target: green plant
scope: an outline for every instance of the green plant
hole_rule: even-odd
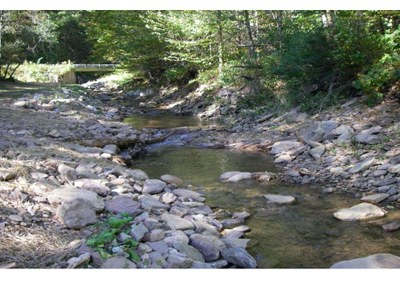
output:
[[[119,240],[118,237],[121,233],[129,233],[129,225],[133,219],[132,217],[127,214],[119,214],[121,215],[113,216],[109,217],[103,224],[103,230],[99,233],[95,234],[87,240],[87,245],[94,248],[97,252],[98,251],[103,258],[107,258],[112,256],[112,248],[117,245],[119,246],[123,246],[123,250],[128,254],[130,259],[136,262],[140,261],[140,257],[135,251],[139,243],[132,238],[124,238],[123,240]]]

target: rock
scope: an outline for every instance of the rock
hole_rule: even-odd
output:
[[[232,218],[245,219],[249,217],[250,217],[251,214],[249,212],[245,211],[241,212],[234,212],[232,216]]]
[[[350,126],[346,125],[341,125],[335,129],[331,132],[333,135],[338,136],[337,140],[340,142],[344,142],[349,140],[354,133],[354,131]]]
[[[168,258],[167,261],[167,268],[175,269],[178,268],[189,268],[192,266],[193,260],[192,260],[184,255],[185,254],[180,253],[176,250],[175,249],[171,249],[169,252]]]
[[[400,164],[395,164],[397,165],[393,165],[388,168],[388,171],[391,173],[395,174],[400,173]]]
[[[146,173],[141,170],[137,169],[127,169],[126,172],[128,174],[135,180],[140,181],[144,181],[148,179],[149,179],[149,177]]]
[[[169,207],[168,205],[161,202],[150,196],[143,196],[143,194],[140,198],[140,200],[142,208],[149,211],[153,209],[168,209]]]
[[[190,237],[191,245],[199,251],[203,256],[206,262],[208,262],[213,261],[218,259],[220,255],[220,251],[226,247],[224,243],[221,240],[214,236],[210,236],[198,234],[192,234]]]
[[[180,242],[179,241],[174,243],[173,242],[173,247],[181,253],[188,257],[189,258],[195,261],[205,262],[203,255],[195,248],[187,244],[188,243]]]
[[[16,107],[23,108],[29,108],[30,106],[30,102],[25,100],[20,100],[16,101],[13,105]]]
[[[140,223],[138,224],[134,224],[131,226],[131,230],[130,233],[135,240],[139,242],[143,239],[144,235],[149,232],[148,228],[144,225],[142,224],[144,223]]]
[[[227,261],[240,267],[245,268],[255,268],[257,267],[257,263],[256,261],[244,248],[240,247],[234,247],[232,248],[227,248],[221,251],[222,257]]]
[[[166,183],[160,180],[156,179],[147,179],[144,184],[142,193],[155,194],[162,192],[166,186]]]
[[[131,261],[125,258],[121,257],[110,257],[112,258],[108,258],[102,265],[101,268],[104,269],[135,269],[136,267],[136,265]]]
[[[150,242],[154,242],[162,240],[165,238],[165,231],[161,229],[154,229],[150,232],[149,236],[149,240]]]
[[[244,219],[239,218],[235,218],[233,219],[226,219],[221,221],[222,224],[224,228],[232,229],[233,228],[239,226],[237,225],[242,225],[244,223]]]
[[[303,145],[304,147],[303,143],[299,142],[296,140],[289,140],[285,141],[280,141],[273,144],[271,150],[271,154],[278,154],[302,147]]]
[[[0,169],[0,181],[6,181],[14,179],[16,175],[15,174],[14,172],[8,170]]]
[[[115,213],[127,213],[133,216],[135,216],[141,213],[143,211],[138,208],[140,207],[140,203],[136,201],[134,201],[132,197],[128,196],[117,196],[110,200],[105,201],[105,209],[110,212]]]
[[[381,138],[379,136],[375,135],[359,133],[359,134],[356,135],[356,140],[358,143],[371,144],[378,144],[381,142]]]
[[[23,219],[21,215],[17,215],[13,214],[15,215],[11,215],[8,217],[10,221],[14,222],[18,222],[18,223],[23,221]]]
[[[291,112],[290,111],[285,117],[286,122],[290,124],[293,123],[297,123],[306,121],[308,118],[309,117],[307,113]]]
[[[246,249],[247,247],[248,242],[249,244],[250,239],[236,238],[231,237],[227,236],[227,237],[222,238],[222,240],[228,248],[240,247]]]
[[[349,208],[342,209],[334,213],[334,217],[335,217],[340,220],[345,221],[351,221],[364,220],[382,217],[385,215],[385,212],[380,208],[372,204],[368,203],[362,203]]]
[[[87,264],[90,261],[91,257],[91,253],[84,253],[78,257],[74,257],[70,258],[67,262],[68,263],[68,267],[66,268],[76,268],[81,265],[83,264]]]
[[[160,201],[166,204],[170,204],[176,201],[177,197],[176,195],[170,192],[165,192],[167,193],[162,194],[160,198]]]
[[[161,215],[161,219],[173,230],[188,230],[193,229],[195,228],[194,224],[190,221],[182,218],[181,217],[166,213],[165,213]]]
[[[388,232],[392,232],[397,230],[400,229],[400,221],[395,221],[391,222],[387,224],[382,225],[382,227],[384,230],[384,231]]]
[[[237,175],[243,172],[235,171],[230,171],[228,172],[224,172],[224,173],[220,175],[219,180],[224,181],[232,177],[233,176]]]
[[[363,161],[358,163],[352,167],[349,171],[349,173],[353,174],[356,173],[361,172],[370,168],[375,162],[375,158],[373,157],[369,158],[368,158]]]
[[[273,161],[276,163],[288,163],[292,161],[293,159],[293,157],[289,154],[285,154],[281,155]]]
[[[191,199],[195,201],[204,202],[204,195],[200,193],[186,189],[174,189],[172,192],[176,195],[184,200],[189,199]]]
[[[188,244],[189,242],[189,238],[184,232],[179,230],[175,231],[172,230],[166,233],[166,235],[168,235],[164,240],[168,246],[172,247],[175,242],[179,242]]]
[[[94,192],[101,196],[105,197],[106,196],[110,193],[110,188],[103,184],[104,181],[100,179],[89,179],[85,178],[83,179],[79,179],[74,181],[74,185],[77,187]]]
[[[301,135],[304,141],[308,142],[312,141],[321,142],[321,141],[333,138],[335,136],[334,135],[330,133],[339,126],[338,125],[335,121],[329,121],[331,120],[326,121],[316,122],[309,127],[301,132]]]
[[[72,199],[74,200],[65,201],[57,208],[56,215],[62,224],[69,228],[74,229],[79,229],[84,227],[90,224],[93,224],[97,222],[97,218],[94,209],[92,205],[88,200],[82,199]]]
[[[247,180],[252,178],[252,174],[249,172],[239,172],[239,173],[232,176],[225,180],[227,182],[238,182],[243,180]]]
[[[344,172],[344,171],[343,167],[334,167],[329,169],[330,173],[334,174],[335,175],[343,174]]]
[[[58,169],[58,172],[62,175],[72,175],[72,176],[76,175],[76,173],[75,169],[67,165],[62,163],[62,164],[59,165],[57,171]]]
[[[120,153],[120,150],[118,146],[114,144],[107,144],[109,145],[105,145],[102,149],[103,152],[109,154],[116,155]]]
[[[69,201],[80,199],[88,201],[95,211],[101,211],[104,209],[105,205],[103,200],[97,196],[97,194],[91,191],[74,187],[65,187],[63,188],[56,189],[49,193],[47,198],[50,204],[58,204],[63,203]]]
[[[324,154],[325,150],[325,146],[323,145],[322,145],[311,149],[309,152],[312,157],[317,160],[320,159],[323,154]]]
[[[396,268],[396,269],[400,268],[400,257],[387,253],[380,253],[365,257],[348,260],[342,261],[334,264],[329,268],[350,269],[357,269],[372,268],[376,269],[381,268]]]
[[[167,254],[169,250],[168,246],[165,241],[158,241],[154,242],[147,242],[146,244],[154,251],[161,253],[163,255]]]
[[[178,186],[182,184],[183,184],[183,180],[178,177],[169,174],[165,174],[160,177],[161,180],[169,184],[174,184]]]
[[[286,204],[289,204],[295,201],[295,198],[292,196],[277,195],[269,194],[264,195],[264,196],[267,200],[268,203]]]
[[[374,204],[376,204],[384,200],[390,196],[389,194],[385,193],[380,193],[378,194],[374,194],[365,196],[360,199],[363,201],[368,202]]]

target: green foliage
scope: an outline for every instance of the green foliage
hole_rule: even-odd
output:
[[[127,238],[122,241],[118,239],[119,234],[129,232],[129,226],[133,218],[127,214],[120,214],[118,215],[109,217],[104,224],[103,230],[99,233],[94,235],[89,239],[87,240],[86,244],[91,247],[98,251],[103,258],[107,258],[112,256],[112,247],[117,246],[117,245],[122,246],[124,251],[128,254],[130,259],[136,262],[140,261],[140,257],[135,251],[139,243],[132,238]]]

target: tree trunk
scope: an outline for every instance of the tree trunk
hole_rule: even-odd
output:
[[[247,31],[250,43],[249,51],[249,55],[250,59],[255,61],[256,60],[256,56],[255,45],[253,36],[252,32],[249,18],[249,14],[247,10],[243,11],[245,19],[245,24]]]
[[[222,16],[222,12],[219,10],[216,11],[218,30],[218,72],[220,79],[223,74],[223,68],[224,64],[223,55],[224,46],[223,35]]]

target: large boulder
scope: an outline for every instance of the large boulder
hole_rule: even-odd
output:
[[[372,204],[368,203],[362,203],[349,208],[342,209],[334,213],[334,217],[340,220],[345,221],[352,221],[372,219],[382,217],[385,215],[385,212],[380,208]]]
[[[180,242],[179,241],[174,243],[173,244],[173,248],[174,248],[179,252],[185,255],[191,259],[195,261],[205,262],[203,255],[195,248],[187,244],[188,243]]]
[[[88,200],[82,199],[75,199],[63,202],[57,209],[56,214],[57,218],[59,219],[62,224],[69,228],[74,229],[79,229],[84,227],[90,224],[93,224],[97,222],[97,217],[92,205]]]
[[[49,193],[47,198],[50,204],[61,204],[70,201],[79,199],[86,200],[93,207],[95,211],[102,211],[105,206],[103,199],[99,198],[96,193],[91,191],[74,187],[65,187],[56,189]]]
[[[400,257],[387,253],[380,253],[365,257],[348,260],[342,261],[334,264],[329,268],[347,269],[378,268],[396,268],[396,269],[400,268]]]

